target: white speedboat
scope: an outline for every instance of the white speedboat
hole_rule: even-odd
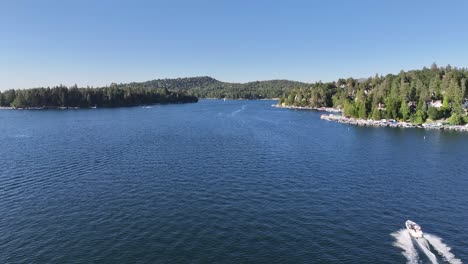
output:
[[[410,235],[415,238],[421,238],[423,237],[423,233],[421,227],[417,224],[414,222],[410,220],[407,220],[405,223],[407,229]]]

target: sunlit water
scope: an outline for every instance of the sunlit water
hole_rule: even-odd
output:
[[[413,129],[363,128],[322,121],[318,112],[271,108],[273,101],[235,101],[203,100],[196,104],[108,109],[58,111],[0,111],[0,263],[326,263],[403,263],[412,261],[425,263],[431,261],[413,240],[400,241],[396,235],[407,219],[415,220],[429,234],[427,250],[438,260],[468,260],[468,133],[462,133]],[[402,243],[415,248],[400,247]]]

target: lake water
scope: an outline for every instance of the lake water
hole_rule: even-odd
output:
[[[195,104],[109,109],[54,111],[0,111],[0,263],[345,263],[392,263],[444,261],[441,252],[454,263],[468,260],[468,133],[384,128],[362,128],[319,120],[320,112],[271,108],[274,101],[237,101],[203,100]],[[403,232],[398,233],[408,218],[417,221],[428,234],[427,242],[413,241]]]

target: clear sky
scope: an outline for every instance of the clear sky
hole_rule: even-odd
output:
[[[468,66],[468,1],[403,1],[399,0],[351,1],[342,0],[310,1],[212,0],[177,1],[57,0],[0,0],[0,89],[74,84],[95,86],[125,82],[177,77],[202,76],[208,75],[223,81],[241,82],[271,79],[288,79],[311,82],[335,80],[340,77],[367,77],[379,73],[384,74],[428,66],[432,63],[462,67]]]

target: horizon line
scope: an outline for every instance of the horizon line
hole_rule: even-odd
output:
[[[259,79],[250,81],[224,81],[209,75],[183,76],[185,77],[161,77],[153,79],[142,80],[136,81],[129,81],[113,82],[107,83],[103,85],[78,85],[77,83],[71,84],[64,84],[62,83],[54,85],[46,85],[29,87],[9,88],[0,88],[0,92],[8,90],[21,90],[41,88],[50,88],[63,86],[69,88],[75,86],[79,88],[99,88],[108,87],[114,84],[120,85],[122,84],[141,83],[160,80],[174,80],[179,79],[202,78],[210,78],[223,83],[238,84],[244,84],[256,82],[277,81],[288,81],[301,83],[306,84],[315,84],[320,82],[325,83],[331,82],[335,82],[340,79],[347,79],[351,78],[356,80],[360,80],[372,78],[376,76],[398,75],[402,71],[407,72],[426,69],[430,69],[431,65],[430,67],[424,66],[419,69],[414,69],[406,70],[402,69],[397,73],[388,73],[384,74],[380,73],[376,73],[373,75],[366,77],[340,77],[334,80],[326,81],[321,80],[309,81],[301,81],[292,79],[284,78],[263,79]],[[461,70],[467,70],[468,67],[459,67],[448,64],[444,66],[438,66],[435,61],[433,64],[437,65],[438,69],[450,67],[455,68]]]

